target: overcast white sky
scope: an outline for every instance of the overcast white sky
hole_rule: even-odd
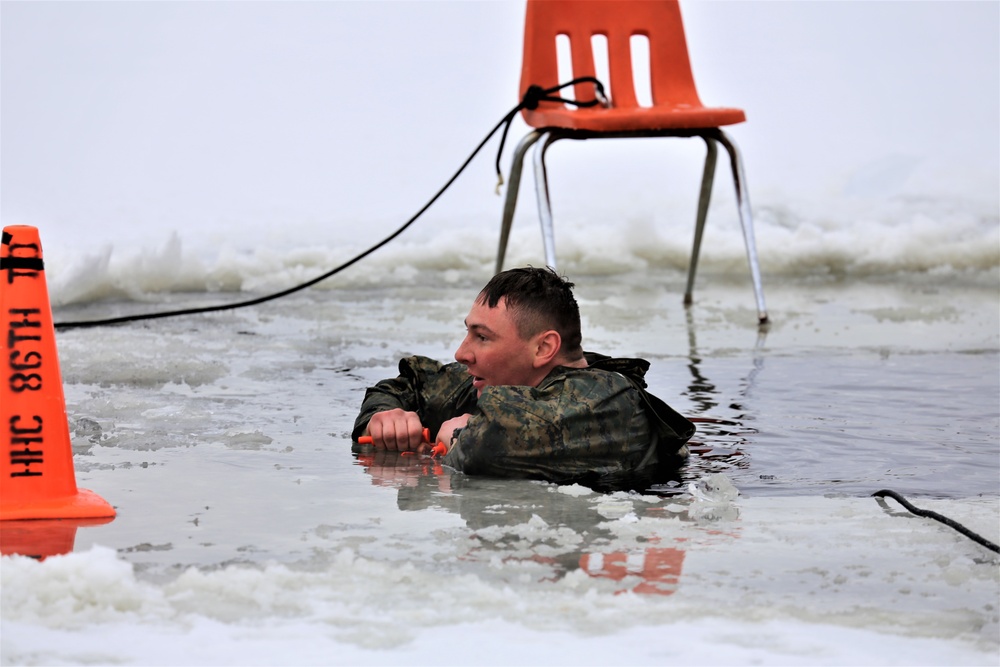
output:
[[[177,227],[386,221],[387,230],[416,211],[517,99],[524,3],[515,1],[315,2],[5,2],[0,3],[0,192],[3,224],[24,223],[100,231],[125,225]],[[795,195],[890,194],[903,188],[940,190],[996,201],[1000,155],[1000,2],[682,2],[696,80],[704,103],[745,108],[749,121],[731,130],[742,147],[755,200]],[[439,214],[488,219],[490,234],[501,203],[492,195],[494,142],[441,205]],[[624,159],[598,178],[612,189],[663,188],[663,178],[654,168],[633,170]],[[567,178],[594,166],[574,146],[557,166]],[[602,159],[620,154],[657,165],[649,149],[634,147],[601,149]],[[678,169],[698,173],[702,147],[684,152]],[[519,123],[513,130],[508,153],[525,128]]]

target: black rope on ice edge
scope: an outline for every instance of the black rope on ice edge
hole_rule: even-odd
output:
[[[1000,553],[1000,546],[990,541],[951,519],[935,512],[918,508],[914,506],[898,493],[890,490],[880,490],[871,495],[880,498],[888,496],[900,503],[903,507],[915,515],[936,520],[952,528],[967,537],[994,552]]]
[[[500,166],[501,155],[510,125],[517,113],[524,109],[534,110],[543,101],[560,102],[582,107],[590,107],[599,104],[609,106],[602,84],[594,77],[581,77],[545,90],[535,85],[529,87],[519,104],[509,111],[483,139],[451,177],[423,207],[395,231],[374,245],[337,267],[308,281],[275,293],[252,299],[235,303],[125,316],[105,319],[84,321],[58,322],[54,324],[56,329],[67,329],[113,325],[146,320],[230,310],[257,305],[284,297],[312,286],[345,270],[395,239],[409,227],[440,198],[499,129],[504,127],[496,160],[496,169],[498,177],[498,191],[503,182]],[[585,82],[593,83],[595,87],[595,99],[579,101],[552,96],[563,88]]]

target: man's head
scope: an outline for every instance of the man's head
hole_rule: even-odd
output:
[[[456,359],[467,366],[479,393],[486,385],[517,385],[536,386],[557,365],[585,365],[582,355],[579,310],[572,291],[573,284],[561,278],[552,269],[518,268],[495,275],[479,294],[466,320],[467,334],[455,355]]]

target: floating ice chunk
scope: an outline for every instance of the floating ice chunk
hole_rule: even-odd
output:
[[[96,420],[86,417],[81,417],[75,420],[71,420],[71,426],[74,436],[81,437],[85,437],[89,439],[93,442],[98,442],[103,431],[100,425]]]
[[[715,503],[726,503],[734,500],[739,496],[739,492],[726,475],[720,474],[712,474],[688,485],[688,490],[696,501]]]
[[[634,506],[631,501],[618,499],[609,496],[605,496],[595,507],[597,512],[606,519],[613,520],[619,519],[634,511]]]
[[[227,448],[238,450],[259,450],[273,442],[272,438],[264,434],[258,429],[251,431],[230,429],[225,433],[224,443]]]
[[[578,484],[560,486],[556,489],[559,493],[575,497],[580,497],[593,494],[594,490]]]

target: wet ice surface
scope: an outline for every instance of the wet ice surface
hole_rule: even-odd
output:
[[[193,550],[175,530],[176,544],[138,544],[117,554],[103,546],[40,564],[24,558],[4,563],[4,597],[21,611],[5,623],[6,653],[24,663],[32,655],[69,662],[118,661],[139,664],[186,664],[468,664],[473,654],[477,663],[648,664],[678,660],[690,665],[763,661],[772,664],[994,664],[997,650],[997,561],[974,544],[943,529],[880,508],[870,499],[809,497],[748,499],[723,503],[590,493],[580,488],[515,482],[502,485],[482,479],[455,486],[417,470],[411,480],[397,468],[352,516],[312,524],[285,513],[286,527],[261,525],[289,538],[264,542],[251,528],[254,507],[243,516],[244,539],[275,548],[294,562],[276,562],[205,521],[200,529],[219,537],[216,545],[198,544],[202,559],[213,551],[239,554],[232,562],[180,569],[175,563]],[[924,504],[988,533],[999,509],[995,500],[928,501]]]
[[[996,541],[998,537],[998,321],[995,289],[922,290],[919,286],[818,285],[769,290],[774,324],[759,333],[748,289],[714,285],[686,312],[674,288],[638,277],[578,281],[587,350],[651,359],[650,388],[685,414],[702,419],[685,478],[641,494],[596,494],[582,487],[464,477],[427,460],[373,452],[351,455],[349,433],[366,385],[392,374],[399,356],[416,353],[449,359],[475,288],[470,284],[313,291],[249,310],[58,334],[79,485],[105,496],[120,512],[112,523],[77,530],[73,555],[42,562],[7,558],[3,568],[4,608],[19,611],[4,618],[3,651],[5,663],[108,662],[166,665],[174,654],[190,663],[463,663],[471,649],[500,664],[544,658],[556,663],[768,662],[773,663],[995,664],[1000,646],[997,557],[946,527],[869,497],[874,490],[892,488]],[[56,312],[57,321],[111,310],[101,304]],[[205,636],[229,649],[205,647]]]

